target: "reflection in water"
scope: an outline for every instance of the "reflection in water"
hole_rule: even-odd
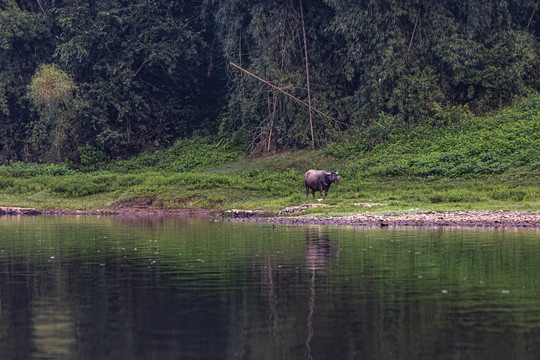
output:
[[[308,316],[306,321],[307,335],[306,344],[305,342],[306,350],[306,359],[313,359],[312,355],[311,344],[312,339],[314,334],[313,317],[315,310],[315,297],[316,293],[315,286],[315,269],[312,269],[310,285],[310,295],[308,305]]]
[[[540,322],[538,282],[540,275],[540,231],[483,230],[479,229],[354,228],[315,226],[289,227],[262,227],[257,224],[217,222],[212,219],[143,217],[43,217],[0,220],[0,359],[208,359],[335,359],[359,358],[382,359],[414,358],[445,359],[506,358],[540,359]]]
[[[305,344],[306,351],[305,356],[306,359],[313,359],[311,343],[314,335],[313,317],[315,312],[315,300],[316,294],[315,283],[316,270],[321,270],[325,268],[334,254],[333,247],[327,231],[320,227],[313,228],[305,228],[306,248],[306,264],[308,269],[311,270],[311,275],[309,285],[308,315],[306,321],[306,330],[307,336]]]
[[[328,231],[321,227],[305,228],[306,258],[306,262],[307,268],[311,270],[324,269],[332,257],[337,256],[338,254],[338,250],[334,250],[329,235]]]
[[[75,344],[75,322],[70,308],[58,298],[52,297],[36,298],[32,303],[31,307],[32,315],[32,324],[35,352],[42,358],[50,359],[69,358],[69,355],[73,352]]]
[[[265,256],[258,252],[253,254],[251,269],[251,276],[255,284],[243,291],[244,297],[240,300],[241,310],[235,309],[232,314],[240,314],[231,321],[231,334],[235,334],[230,348],[235,349],[233,358],[244,359],[256,358],[261,359],[290,358],[292,350],[295,354],[292,358],[313,359],[313,341],[315,337],[316,299],[317,278],[319,273],[324,277],[328,266],[338,253],[336,242],[331,240],[331,235],[321,227],[294,228],[280,227],[261,227],[260,233],[277,240],[269,243],[269,249],[261,249]],[[254,297],[252,293],[258,287],[260,292]],[[304,242],[297,242],[304,236]],[[293,334],[290,329],[297,329]],[[263,336],[265,341],[261,342]]]

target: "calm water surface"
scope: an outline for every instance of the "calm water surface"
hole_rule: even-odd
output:
[[[391,228],[319,226],[275,226],[264,224],[225,222],[207,218],[171,217],[0,217],[0,359],[410,359],[540,359],[540,230],[436,228]]]

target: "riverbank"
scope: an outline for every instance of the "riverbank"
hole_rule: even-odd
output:
[[[246,221],[280,223],[309,224],[340,225],[365,226],[448,226],[471,227],[490,227],[497,228],[502,227],[525,228],[540,228],[540,212],[536,211],[452,211],[450,212],[408,213],[398,214],[380,214],[364,213],[342,216],[294,216],[260,217],[255,216],[234,218],[235,221]]]
[[[163,216],[189,216],[198,215],[213,216],[223,220],[274,223],[364,226],[427,226],[489,227],[496,228],[502,227],[515,228],[540,228],[540,211],[467,211],[387,213],[362,213],[339,216],[288,215],[272,216],[266,216],[263,211],[243,210],[231,210],[226,212],[216,213],[203,210],[186,209],[134,208],[121,208],[113,210],[84,211],[39,210],[32,208],[0,207],[0,215],[22,215],[26,216],[39,215],[112,215]]]
[[[147,152],[129,159],[100,164],[90,168],[75,163],[41,164],[16,162],[0,166],[0,206],[38,209],[46,214],[130,214],[223,214],[224,218],[235,217],[280,222],[335,223],[367,225],[480,226],[509,226],[538,227],[540,207],[540,151],[537,134],[540,127],[540,97],[535,96],[498,115],[465,120],[453,126],[439,129],[419,128],[409,134],[378,141],[370,145],[367,139],[354,132],[342,142],[327,145],[316,151],[303,150],[247,156],[237,146],[222,144],[217,148],[214,139],[187,139],[175,142],[171,147]],[[326,200],[315,201],[305,188],[304,176],[308,169],[339,169],[340,181],[332,185]],[[230,209],[243,209],[245,216],[233,213]],[[3,213],[20,214],[22,210],[10,210]]]

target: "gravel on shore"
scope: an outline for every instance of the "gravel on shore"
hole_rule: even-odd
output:
[[[397,226],[455,226],[478,227],[510,227],[533,228],[540,228],[540,211],[452,211],[446,212],[407,213],[395,214],[384,214],[362,213],[344,216],[331,216],[327,217],[315,216],[280,216],[276,217],[252,216],[237,216],[232,220],[239,221],[270,222],[275,223],[314,224],[345,225]]]
[[[427,212],[365,213],[340,216],[313,216],[307,215],[265,216],[263,211],[251,210],[230,210],[224,213],[216,214],[210,212],[185,209],[168,209],[150,208],[142,209],[124,208],[106,211],[95,211],[91,212],[77,211],[42,211],[31,208],[9,207],[0,207],[0,215],[67,215],[71,214],[102,215],[215,215],[233,221],[242,221],[299,224],[350,225],[383,226],[451,226],[484,227],[540,228],[540,211],[473,211]]]

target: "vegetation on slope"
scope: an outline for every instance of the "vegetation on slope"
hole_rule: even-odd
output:
[[[323,151],[300,151],[247,158],[236,148],[212,138],[177,141],[171,148],[145,153],[133,158],[99,166],[100,155],[89,153],[83,166],[77,167],[70,163],[51,164],[17,163],[0,167],[0,203],[5,206],[22,206],[46,209],[81,210],[115,209],[122,207],[174,209],[186,208],[219,211],[235,208],[264,210],[276,213],[289,206],[305,203],[304,172],[310,168],[338,169],[342,180],[333,186],[325,203],[335,205],[310,211],[338,213],[365,211],[357,203],[382,203],[381,211],[404,211],[471,209],[511,209],[540,210],[540,95],[532,95],[513,108],[491,117],[471,117],[451,130],[443,132],[419,127],[407,135],[392,137],[370,148],[368,133],[364,138],[351,136],[349,141],[330,145]]]

